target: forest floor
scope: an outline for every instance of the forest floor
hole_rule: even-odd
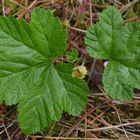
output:
[[[78,56],[79,59],[77,63],[81,64],[81,60],[84,56],[85,60],[85,64],[87,68],[90,73],[90,77],[86,77],[90,88],[89,100],[85,110],[79,117],[74,117],[64,113],[60,121],[58,122],[54,122],[50,129],[47,129],[42,132],[32,136],[25,136],[20,130],[16,117],[17,117],[16,106],[12,106],[0,105],[0,140],[48,140],[54,140],[71,139],[69,140],[80,139],[91,140],[106,139],[135,140],[133,139],[140,140],[140,91],[136,91],[135,94],[134,99],[128,102],[123,102],[115,101],[106,96],[103,89],[102,82],[101,84],[102,73],[104,69],[104,61],[95,61],[88,56],[84,42],[84,39],[86,31],[90,25],[97,22],[100,13],[105,9],[113,5],[115,5],[119,9],[123,16],[125,22],[140,22],[140,0],[0,0],[0,12],[1,16],[5,16],[12,15],[19,19],[24,18],[29,22],[31,12],[34,7],[41,7],[45,9],[49,9],[53,10],[56,16],[59,16],[63,24],[67,29],[69,36],[68,42],[67,51],[71,51],[73,49],[77,49],[79,53]],[[99,72],[94,71],[95,69]],[[93,69],[91,68],[96,67]]]

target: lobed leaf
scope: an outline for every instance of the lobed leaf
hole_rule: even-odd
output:
[[[61,23],[58,18],[55,18],[51,12],[38,8],[33,10],[30,23],[27,23],[23,20],[18,21],[12,17],[0,17],[0,102],[3,103],[4,102],[9,105],[16,104],[18,103],[18,110],[19,114],[18,117],[19,123],[21,128],[24,133],[29,135],[38,132],[51,125],[52,121],[58,121],[60,118],[63,111],[70,113],[68,114],[76,115],[80,114],[84,107],[87,101],[87,97],[88,89],[86,84],[84,81],[72,78],[71,76],[72,70],[72,66],[68,64],[61,65],[63,64],[54,65],[54,60],[58,57],[64,54],[66,46],[67,35],[65,30],[62,28]]]
[[[103,83],[105,90],[108,95],[114,99],[125,100],[127,100],[132,99],[133,95],[133,88],[138,88],[140,89],[140,39],[140,24],[138,23],[132,23],[124,24],[119,11],[113,7],[107,9],[99,16],[99,21],[96,25],[92,25],[87,32],[87,34],[85,38],[85,42],[87,46],[87,49],[90,55],[94,58],[100,59],[104,59],[109,61],[109,63],[105,69],[103,76]]]

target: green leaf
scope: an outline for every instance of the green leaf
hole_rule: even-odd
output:
[[[72,66],[68,64],[62,64],[54,65],[53,63],[57,57],[63,55],[66,47],[66,43],[67,37],[66,31],[62,28],[61,23],[58,18],[54,17],[52,13],[48,11],[38,8],[33,10],[30,23],[26,23],[24,20],[17,21],[14,17],[0,17],[0,103],[4,102],[9,105],[15,104],[19,103],[18,108],[19,115],[18,116],[19,123],[22,130],[25,134],[32,134],[41,131],[44,127],[49,127],[52,122],[59,120],[63,111],[70,113],[68,114],[76,115],[80,114],[84,107],[87,101],[87,97],[88,89],[85,81],[75,79],[71,77],[72,70]]]
[[[78,60],[77,56],[78,58],[78,51],[77,50],[73,50],[70,52],[66,52],[66,56],[68,60],[68,62],[73,63]]]
[[[62,65],[53,66],[55,65],[50,65],[46,68],[45,69],[46,72],[42,73],[42,76],[45,77],[39,84],[38,82],[38,88],[37,86],[32,90],[32,94],[30,94],[23,99],[19,104],[19,109],[18,107],[19,113],[19,120],[21,128],[23,129],[26,134],[34,133],[38,131],[42,128],[46,127],[46,123],[48,126],[52,120],[57,121],[60,119],[62,111],[68,112],[70,114],[74,115],[78,115],[82,111],[87,100],[86,96],[87,92],[87,87],[85,86],[86,84],[85,82],[77,79],[73,79],[71,76],[71,65],[66,65],[60,64]],[[33,124],[29,126],[28,124]]]
[[[140,24],[138,23],[132,23],[124,24],[119,11],[113,7],[112,7],[103,11],[103,12],[100,16],[99,21],[96,25],[92,25],[87,32],[87,34],[85,40],[89,54],[94,58],[100,59],[104,59],[109,61],[109,63],[105,69],[103,76],[103,83],[105,90],[105,91],[108,95],[114,99],[124,100],[128,100],[133,98],[133,88],[140,88],[140,34]]]

